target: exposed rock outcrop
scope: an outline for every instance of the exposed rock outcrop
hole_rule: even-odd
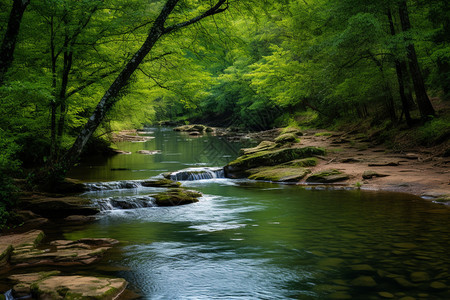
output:
[[[159,187],[176,188],[182,185],[180,184],[182,183],[165,178],[164,179],[160,179],[148,180],[141,183],[143,187]]]
[[[51,197],[45,196],[33,195],[31,196],[21,198],[20,205],[23,209],[29,210],[46,218],[53,219],[62,219],[72,215],[92,215],[97,214],[100,210],[91,206],[89,199],[78,197]]]
[[[347,180],[351,177],[347,174],[346,174],[334,169],[330,169],[332,170],[324,170],[320,172],[316,173],[313,174],[306,179],[306,182],[311,183],[333,183]]]
[[[231,162],[224,168],[226,176],[232,178],[242,178],[251,175],[247,170],[263,166],[275,166],[295,160],[311,157],[315,155],[324,155],[326,150],[315,147],[304,147],[302,148],[285,148],[259,151],[254,153],[242,156]]]
[[[185,132],[196,132],[201,133],[212,132],[215,130],[211,127],[205,126],[206,125],[197,124],[193,124],[191,125],[184,125],[177,127],[176,127],[172,130],[176,131]]]
[[[172,188],[165,192],[163,192],[153,196],[155,199],[155,204],[159,206],[173,206],[189,204],[194,203],[200,201],[197,199],[203,195],[198,192],[190,190],[186,190],[181,188]]]
[[[261,167],[257,168],[248,170],[248,172],[253,173],[247,178],[257,180],[261,180],[277,182],[297,182],[304,178],[307,174],[311,172],[310,170],[305,168],[289,167]]]
[[[10,259],[10,262],[13,267],[30,267],[46,265],[47,266],[67,266],[86,265],[91,264],[100,260],[106,251],[110,249],[114,245],[118,243],[118,241],[111,239],[82,239],[77,241],[60,240],[54,241],[50,244],[52,246],[45,249],[37,249],[35,246],[23,245],[19,247],[15,247]]]
[[[115,299],[125,290],[127,283],[124,279],[118,278],[111,278],[71,275],[73,276],[62,276],[59,271],[46,272],[14,275],[8,278],[17,283],[13,288],[13,295],[16,297],[22,297],[31,296],[37,299]]]

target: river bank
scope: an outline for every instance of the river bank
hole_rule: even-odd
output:
[[[450,203],[450,172],[449,168],[450,160],[447,153],[449,145],[448,141],[434,147],[422,147],[406,145],[398,145],[399,150],[395,151],[375,142],[364,134],[339,132],[314,129],[304,130],[291,129],[295,132],[298,131],[299,136],[297,140],[292,139],[289,143],[289,148],[315,147],[326,150],[323,155],[315,155],[316,159],[314,165],[308,165],[308,172],[315,174],[336,170],[340,173],[347,175],[334,182],[323,183],[307,181],[308,176],[304,176],[298,180],[287,180],[292,183],[316,187],[325,186],[332,187],[334,185],[358,188],[365,190],[376,190],[409,193],[433,201],[446,204]],[[222,128],[212,128],[212,133],[232,141],[246,140],[275,142],[278,137],[283,134],[283,128],[251,133],[244,133]],[[175,129],[190,134],[199,125],[186,125]],[[265,179],[263,176],[249,176],[253,179]],[[258,146],[255,151],[268,150],[267,145],[258,150]],[[245,150],[240,154],[245,154]],[[271,181],[269,177],[266,181]]]

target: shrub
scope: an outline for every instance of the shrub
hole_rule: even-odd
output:
[[[419,128],[416,136],[418,141],[421,145],[428,146],[438,144],[443,142],[448,139],[449,139],[450,135],[450,117],[443,118],[434,118],[426,123],[421,127]]]
[[[14,207],[16,200],[16,188],[13,182],[12,176],[19,172],[20,162],[15,158],[19,148],[12,138],[8,137],[4,131],[0,131],[0,230],[7,224],[10,215],[8,212]]]

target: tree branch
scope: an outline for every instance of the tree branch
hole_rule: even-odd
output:
[[[163,29],[163,34],[166,34],[184,27],[188,26],[197,22],[209,16],[211,16],[222,12],[228,9],[229,5],[228,0],[219,0],[216,5],[212,7],[208,10],[202,14],[187,21],[172,25]],[[226,6],[223,8],[220,7],[226,2]]]

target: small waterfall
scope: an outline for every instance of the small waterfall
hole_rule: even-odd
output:
[[[191,168],[185,169],[170,173],[163,175],[167,178],[176,181],[190,181],[206,179],[225,178],[224,169],[222,168],[208,168]]]
[[[132,209],[137,208],[152,207],[156,206],[154,203],[154,198],[149,196],[131,196],[127,197],[113,197],[97,199],[93,199],[93,205],[97,207],[102,211],[114,210],[123,209]]]
[[[85,185],[88,191],[96,191],[107,190],[126,189],[130,189],[137,188],[142,186],[142,181],[134,180],[130,180],[128,181],[119,181],[103,182],[89,183],[85,183]]]

